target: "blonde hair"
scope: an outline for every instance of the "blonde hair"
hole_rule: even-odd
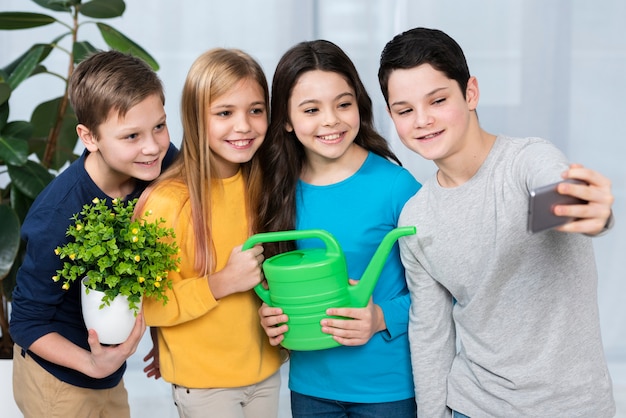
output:
[[[260,65],[249,55],[238,49],[214,48],[200,55],[192,65],[187,75],[182,94],[181,107],[183,134],[181,150],[171,167],[162,174],[143,194],[137,206],[141,212],[147,194],[161,182],[168,179],[178,179],[185,183],[189,190],[191,205],[193,230],[195,237],[195,269],[200,273],[206,275],[214,271],[215,265],[215,251],[211,236],[211,210],[210,206],[211,180],[216,178],[215,163],[208,141],[209,130],[207,114],[212,102],[235,87],[242,80],[249,79],[258,83],[263,90],[266,107],[269,108],[269,91],[265,75]],[[250,233],[256,230],[256,216],[260,191],[261,174],[258,160],[255,155],[250,161],[241,165],[246,187],[246,201]]]

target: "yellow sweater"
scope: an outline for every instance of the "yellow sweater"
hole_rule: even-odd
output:
[[[168,382],[192,388],[240,387],[260,382],[277,371],[281,363],[279,349],[269,345],[268,339],[261,327],[257,311],[260,302],[254,291],[230,295],[218,301],[213,297],[206,278],[194,270],[194,238],[191,223],[191,207],[187,188],[182,182],[168,181],[153,191],[147,201],[144,210],[153,210],[150,219],[163,218],[167,221],[162,225],[174,228],[181,258],[180,273],[170,272],[168,278],[173,279],[173,287],[167,294],[169,301],[165,306],[159,301],[145,298],[143,305],[146,324],[158,328],[161,377]],[[244,200],[244,182],[240,171],[236,176],[222,180],[223,188],[213,188],[211,199],[213,240],[216,248],[216,272],[225,266],[232,249],[246,240],[248,236],[248,225]]]

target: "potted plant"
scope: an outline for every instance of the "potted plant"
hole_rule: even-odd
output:
[[[87,327],[96,329],[101,343],[117,344],[126,340],[134,325],[134,318],[140,308],[143,296],[154,298],[167,304],[166,289],[173,287],[167,273],[177,269],[180,259],[173,229],[162,227],[163,218],[148,223],[144,217],[151,215],[149,210],[143,216],[133,214],[137,199],[126,202],[114,198],[110,203],[105,199],[96,198],[89,204],[85,204],[80,212],[72,216],[73,223],[67,228],[67,235],[74,239],[55,249],[55,253],[64,261],[63,266],[51,280],[64,282],[62,286],[66,291],[74,281],[80,280],[83,288],[82,301],[83,314]],[[110,315],[116,315],[117,311],[127,321],[125,326],[117,319],[108,319],[99,309]],[[108,330],[109,322],[112,329]]]
[[[4,63],[0,70],[0,173],[8,174],[9,181],[0,185],[0,283],[0,359],[12,359],[13,342],[9,334],[8,323],[11,297],[17,271],[21,264],[25,249],[19,238],[21,225],[32,202],[63,166],[77,157],[73,152],[78,139],[75,132],[76,118],[68,101],[67,82],[76,64],[96,50],[92,43],[79,37],[79,29],[87,25],[95,25],[108,47],[138,56],[150,64],[154,70],[158,70],[158,63],[142,47],[102,20],[123,16],[126,6],[124,0],[66,0],[32,0],[39,6],[56,15],[27,12],[0,12],[0,30],[25,30],[47,26],[54,26],[60,29],[50,40],[36,43],[10,62]],[[19,95],[18,87],[32,76],[48,76],[52,79],[63,81],[58,98],[42,100],[35,108],[29,121],[23,120],[10,120],[10,102]],[[66,64],[51,66],[56,55],[67,55]],[[38,102],[36,96],[30,91],[24,91],[34,103]]]

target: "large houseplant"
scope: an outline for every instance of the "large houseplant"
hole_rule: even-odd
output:
[[[8,173],[9,183],[0,185],[0,277],[0,358],[11,358],[13,345],[8,328],[8,306],[15,283],[15,275],[22,261],[24,248],[20,240],[20,227],[32,202],[63,165],[77,157],[73,153],[77,140],[75,132],[76,118],[68,102],[67,81],[72,73],[75,65],[96,49],[90,42],[79,38],[79,29],[85,25],[95,25],[108,47],[141,57],[158,71],[158,64],[144,49],[114,28],[99,20],[122,16],[126,7],[123,0],[32,0],[38,5],[55,15],[26,12],[0,12],[0,30],[24,30],[49,25],[59,27],[59,33],[51,40],[35,44],[21,55],[0,69],[0,173]],[[17,97],[17,88],[31,76],[47,76],[64,81],[59,97],[45,101],[36,106],[29,121],[19,120],[9,121],[11,99]],[[48,57],[56,54],[66,54],[68,64],[59,69],[45,67]],[[26,92],[32,97],[34,92]]]

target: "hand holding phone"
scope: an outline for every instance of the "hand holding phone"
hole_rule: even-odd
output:
[[[544,186],[531,190],[529,199],[528,222],[528,231],[534,233],[553,228],[575,220],[573,217],[560,216],[554,215],[554,206],[561,205],[584,204],[589,202],[569,195],[558,194],[557,187],[560,183],[565,182],[576,184],[587,184],[581,180],[568,179],[563,181]]]

